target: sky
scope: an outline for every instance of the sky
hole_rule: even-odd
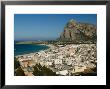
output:
[[[95,14],[15,14],[14,17],[14,37],[15,41],[20,40],[29,40],[27,41],[34,40],[53,40],[59,37],[61,33],[62,31],[63,33],[64,27],[66,25],[69,20],[73,19],[77,21],[77,22],[81,22],[88,23],[96,25],[97,23],[97,15]]]

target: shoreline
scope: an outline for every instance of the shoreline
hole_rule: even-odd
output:
[[[86,69],[91,68],[97,68],[96,63],[97,65],[97,57],[92,57],[93,54],[96,55],[96,46],[97,48],[96,44],[69,44],[65,46],[59,45],[57,46],[59,47],[57,47],[52,44],[47,44],[49,45],[45,45],[49,47],[50,48],[43,50],[38,51],[40,52],[28,53],[30,54],[18,55],[17,57],[21,58],[17,60],[21,63],[22,63],[24,59],[24,61],[34,61],[36,65],[37,64],[40,64],[42,67],[45,66],[50,69],[54,72],[56,72],[56,74],[59,74],[63,72],[68,72],[71,76],[71,72],[73,75],[78,72],[81,73]],[[23,60],[21,56],[25,57],[24,58]],[[82,59],[83,57],[83,63],[82,61],[81,57]],[[90,59],[89,58],[90,55],[91,59]],[[54,66],[53,68],[53,64],[54,62]],[[53,57],[53,58],[51,57],[52,55]],[[31,56],[32,59],[30,59]],[[86,52],[91,52],[89,53]],[[95,62],[93,63],[90,62]],[[87,60],[85,59],[89,59]],[[72,67],[72,71],[71,69]],[[87,69],[86,71],[88,71]],[[71,56],[68,56],[69,55]],[[29,57],[29,60],[28,58]]]
[[[32,55],[38,52],[49,49],[51,46],[50,45],[40,44],[32,44],[33,45],[41,45],[49,47],[46,49],[42,49],[38,51],[34,52],[27,53],[25,54],[13,56],[16,57],[29,55]],[[15,49],[14,48],[14,50],[15,50]],[[31,45],[31,44],[30,44],[30,45]]]

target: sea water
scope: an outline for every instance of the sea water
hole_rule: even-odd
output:
[[[43,45],[29,44],[15,44],[14,47],[14,54],[15,56],[20,55],[27,54],[31,53],[38,52],[41,50],[45,50],[49,48],[48,46]]]

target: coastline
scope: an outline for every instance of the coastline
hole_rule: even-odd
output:
[[[21,55],[16,55],[15,57],[19,57],[20,56],[32,55],[43,50],[46,50],[50,48],[50,45],[45,45],[45,44],[32,44],[32,45],[41,45],[41,46],[47,46],[48,47],[47,49],[41,49],[41,50],[35,52],[26,53]],[[21,45],[21,44],[18,44],[18,45]],[[14,49],[15,51],[16,49]],[[31,45],[31,44],[30,45]]]
[[[92,50],[90,54],[89,52],[90,55],[94,54],[95,56],[96,52],[95,54],[96,50],[96,44],[71,44],[64,46],[60,45],[57,47],[51,44],[45,46],[48,46],[49,48],[45,50],[40,50],[42,51],[26,54],[17,56],[17,57],[21,58],[18,61],[22,64],[23,61],[23,60],[25,61],[33,61],[34,63],[34,67],[36,63],[37,64],[40,64],[41,66],[45,66],[58,74],[61,72],[59,71],[63,71],[67,69],[67,70],[72,71],[70,72],[74,75],[80,74],[85,75],[81,73],[85,72],[84,71],[85,69],[87,73],[88,70],[87,70],[90,66],[92,69],[96,68],[96,66],[93,62],[92,64],[91,61],[96,63],[97,61],[96,57],[94,58],[91,56],[92,59],[90,60],[86,60],[86,58],[90,56],[88,54],[87,52],[91,50]],[[81,60],[80,56],[85,57],[84,62],[81,62]],[[61,67],[62,68],[63,66],[68,68],[64,69],[66,68],[62,69],[58,69]],[[66,57],[65,55],[67,55],[68,53],[69,52],[70,57]],[[51,59],[51,56],[52,54],[55,59]],[[56,63],[54,67],[51,66],[53,66],[52,63]],[[74,65],[76,66],[75,69],[75,71],[73,71],[74,69]],[[79,49],[80,48],[79,52],[77,53],[78,50],[76,49]],[[21,56],[25,57],[24,58],[25,59],[22,59],[22,57]],[[81,64],[84,67],[80,67]],[[66,59],[62,57],[64,57],[65,56],[66,58]],[[90,71],[90,70],[93,71],[90,68],[89,73]],[[84,72],[79,72],[79,71],[83,71]],[[85,54],[86,56],[82,56]],[[64,60],[65,62],[63,65]],[[71,66],[71,67],[68,66],[72,65]],[[73,68],[73,70],[70,69]],[[21,65],[21,67],[22,66],[24,65]],[[65,64],[66,62],[66,66]]]

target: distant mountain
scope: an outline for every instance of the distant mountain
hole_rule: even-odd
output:
[[[81,23],[76,21],[72,19],[65,25],[64,30],[61,34],[59,39],[57,40],[64,41],[71,41],[75,43],[96,43],[97,36],[96,29],[97,29],[95,25],[87,23]]]

